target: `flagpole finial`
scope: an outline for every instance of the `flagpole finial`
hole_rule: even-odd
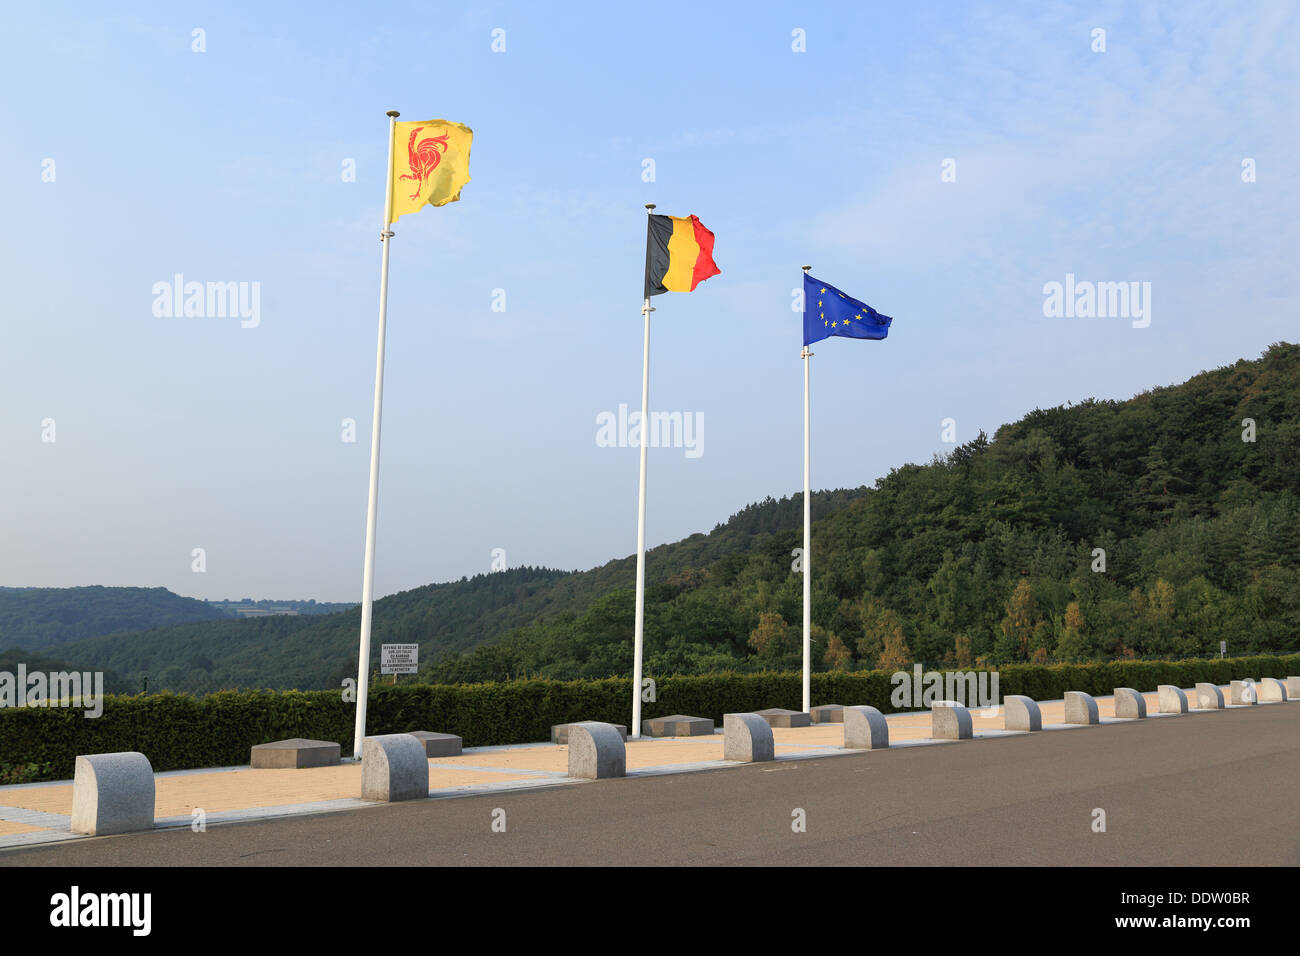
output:
[[[812,268],[811,265],[804,265],[801,267],[803,271],[807,272]]]
[[[399,112],[395,110],[390,110],[386,112],[386,116],[392,117],[396,117],[401,116]]]
[[[645,207],[647,211],[651,211],[656,208],[656,204],[652,203],[646,203]]]

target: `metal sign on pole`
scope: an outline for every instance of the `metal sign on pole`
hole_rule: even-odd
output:
[[[419,644],[381,644],[381,674],[416,674],[418,670]]]

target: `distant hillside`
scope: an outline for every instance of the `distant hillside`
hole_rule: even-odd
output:
[[[814,495],[813,650],[817,669],[1012,662],[1210,655],[1226,640],[1230,654],[1300,651],[1300,345],[1276,344],[1262,355],[1121,401],[1093,400],[1030,413],[923,465],[904,464],[869,488]],[[631,667],[634,560],[630,556],[582,573],[525,568],[414,589],[376,602],[373,667],[384,641],[421,644],[421,678],[442,681],[628,674]],[[648,557],[645,639],[647,675],[798,668],[800,659],[801,579],[792,566],[792,550],[800,544],[801,502],[797,495],[751,505],[711,531],[654,549]],[[199,692],[233,686],[332,688],[354,673],[359,611],[318,617],[204,622],[81,641],[59,649],[70,660],[117,671],[133,683],[149,673],[151,685]]]
[[[291,600],[285,601],[268,599],[256,600],[245,598],[241,600],[204,601],[210,606],[235,617],[262,617],[272,615],[320,615],[336,613],[356,607],[356,603],[340,603],[318,602],[314,600]]]
[[[74,641],[111,633],[136,631],[189,622],[223,619],[229,615],[201,601],[180,596],[164,588],[108,587],[90,586],[69,588],[18,588],[0,587],[0,650],[19,647],[29,651],[41,650]]]
[[[204,622],[83,640],[60,651],[95,666],[110,667],[137,682],[150,674],[150,687],[204,692],[228,687],[315,688],[338,687],[343,678],[355,675],[361,610],[322,616],[283,616]],[[494,641],[516,628],[554,617],[580,613],[605,593],[633,585],[636,559],[628,556],[584,573],[524,567],[418,588],[377,600],[374,607],[373,662],[378,667],[380,643],[420,643],[422,662]],[[744,554],[783,530],[801,525],[802,505],[789,498],[751,505],[714,530],[650,550],[646,578],[652,584],[730,556]],[[814,494],[815,517],[843,507],[867,489]]]

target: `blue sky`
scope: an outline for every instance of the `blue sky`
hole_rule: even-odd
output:
[[[708,529],[751,501],[798,491],[802,478],[800,316],[790,308],[801,264],[896,319],[886,342],[820,342],[813,368],[813,486],[855,486],[942,451],[941,420],[955,418],[958,442],[1040,407],[1093,396],[1123,398],[1297,339],[1299,17],[1291,4],[749,5],[404,4],[133,4],[120,13],[101,5],[48,3],[0,12],[0,194],[5,336],[0,358],[0,583],[13,586],[160,585],[194,597],[360,598],[388,108],[408,119],[449,118],[475,129],[471,176],[459,202],[400,220],[392,252],[376,594],[487,571],[496,547],[510,563],[584,569],[634,551],[636,535],[637,449],[597,447],[596,416],[640,401],[644,202],[669,215],[695,214],[716,233],[719,274],[692,293],[657,296],[652,335],[651,409],[703,416],[703,455],[663,447],[650,453],[648,536],[652,545]],[[1137,329],[1125,318],[1045,318],[1043,286],[1070,273],[1088,281],[1151,282],[1151,325]],[[260,320],[155,317],[151,287],[179,272],[188,280],[260,282]],[[341,442],[342,419],[357,420],[357,442]],[[206,572],[192,572],[192,549],[205,549]],[[506,312],[492,312],[493,289],[506,290]]]

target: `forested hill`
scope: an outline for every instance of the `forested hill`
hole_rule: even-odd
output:
[[[110,633],[141,630],[186,622],[225,619],[226,613],[201,601],[180,596],[164,588],[116,587],[89,586],[68,588],[22,588],[0,587],[0,650],[19,648],[29,651],[42,650],[72,641]]]
[[[1213,654],[1224,639],[1232,653],[1300,650],[1300,346],[1278,343],[1263,355],[1122,401],[1092,401],[1030,413],[988,439],[985,434],[926,465],[904,465],[868,488],[814,496],[814,657],[817,668],[1018,661]],[[376,603],[374,643],[419,642],[424,678],[480,681],[530,674],[560,677],[622,675],[631,671],[634,560],[626,557],[582,574],[524,568],[411,590]],[[646,660],[647,674],[798,668],[801,583],[791,558],[800,541],[801,505],[798,495],[752,505],[715,529],[651,551],[647,565]],[[150,685],[202,691],[225,686],[331,687],[353,672],[359,611],[319,617],[208,622],[90,640],[60,648],[60,655],[83,666],[105,666],[134,681],[150,673]]]
[[[336,687],[344,677],[355,676],[360,610],[339,613],[309,617],[266,617],[248,620],[226,619],[95,638],[60,649],[60,654],[90,666],[111,668],[141,686],[147,673],[150,687],[204,692],[229,687],[311,688]],[[377,663],[380,643],[420,643],[422,662],[498,639],[520,626],[554,618],[565,619],[583,611],[602,595],[634,586],[634,555],[582,573],[524,567],[413,589],[374,602],[373,657]],[[752,504],[706,535],[701,533],[649,551],[646,578],[652,584],[761,546],[776,533],[802,526],[802,496]],[[844,507],[867,489],[814,493],[814,518]]]
[[[814,658],[819,668],[1064,660],[1215,654],[1222,639],[1233,653],[1300,650],[1300,346],[1278,343],[1256,361],[1245,361],[1122,401],[1096,401],[1032,412],[989,439],[984,435],[927,465],[898,467],[866,494],[815,523],[813,547]],[[801,580],[790,564],[799,531],[790,527],[770,534],[747,551],[679,571],[650,591],[645,631],[648,674],[723,669],[796,669],[800,662]],[[532,673],[560,677],[630,672],[633,594],[624,589],[608,593],[579,616],[540,623],[429,669],[434,680],[472,680]]]

